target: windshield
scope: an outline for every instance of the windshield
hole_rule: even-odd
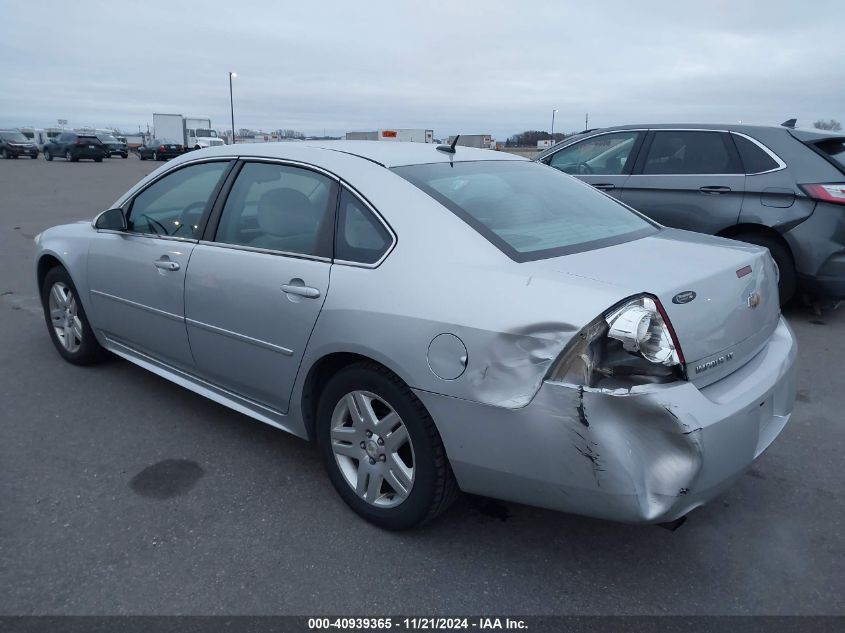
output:
[[[0,136],[4,140],[14,142],[27,142],[29,139],[19,132],[15,131],[4,131],[0,132]]]
[[[657,226],[592,187],[544,165],[525,161],[474,161],[417,165],[393,168],[395,172],[443,204],[515,261],[530,261],[598,248],[636,239],[655,233]]]
[[[207,129],[196,129],[194,134],[198,137],[217,137],[217,134],[215,130]]]

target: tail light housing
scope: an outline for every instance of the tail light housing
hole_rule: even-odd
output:
[[[800,186],[808,196],[815,200],[827,202],[836,204],[845,205],[845,183],[830,183],[828,184],[804,184]]]
[[[158,150],[163,152],[167,150],[166,149],[165,145],[160,145]]]
[[[682,350],[670,321],[659,300],[652,295],[645,294],[626,300],[599,316],[581,330],[566,347],[549,374],[549,380],[593,387],[607,378],[620,387],[644,383],[667,382],[686,378],[684,368],[685,361]]]

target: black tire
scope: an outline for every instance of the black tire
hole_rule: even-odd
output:
[[[147,160],[142,152],[139,151],[139,159],[143,161],[143,160]]]
[[[382,366],[369,362],[362,362],[345,367],[327,382],[319,397],[315,431],[320,454],[332,484],[346,503],[361,517],[385,529],[402,530],[418,526],[431,520],[446,510],[456,497],[459,491],[441,439],[433,420],[423,405],[402,380]],[[372,505],[357,495],[340,470],[332,448],[331,434],[332,416],[336,406],[347,394],[356,390],[363,390],[373,393],[390,405],[400,416],[413,445],[414,481],[407,498],[396,506],[384,508]]]
[[[797,284],[797,276],[793,257],[789,249],[777,240],[766,235],[757,233],[745,233],[732,236],[732,239],[767,247],[779,270],[779,279],[778,288],[781,307],[786,305],[795,295]]]
[[[30,158],[34,160],[38,158],[38,154],[33,154],[35,155],[31,155]]]
[[[100,158],[94,158],[94,161],[100,163],[103,161],[103,157],[98,157]]]
[[[41,291],[41,299],[48,331],[54,345],[61,356],[67,361],[73,364],[85,366],[97,363],[105,359],[108,355],[107,351],[101,347],[92,330],[89,323],[77,290],[67,271],[62,266],[55,266],[45,276]],[[80,321],[82,334],[81,341],[78,349],[70,351],[63,346],[54,328],[50,313],[49,296],[53,286],[58,283],[63,284],[72,291],[76,302],[76,315]]]
[[[123,153],[122,155],[121,153],[121,157],[124,159],[127,159],[128,158],[128,154],[127,153]]]
[[[44,150],[44,156],[45,160],[50,161],[54,160],[53,159],[53,156],[51,152],[47,150]]]
[[[154,151],[152,155],[152,159],[155,161],[158,161],[159,159],[158,155],[156,151]]]
[[[3,148],[2,151],[2,158],[5,160],[7,160],[11,157],[7,150],[8,149]]]

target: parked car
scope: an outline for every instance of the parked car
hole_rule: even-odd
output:
[[[316,442],[333,486],[354,511],[380,526],[397,529],[418,525],[444,510],[458,490],[619,521],[652,523],[676,521],[726,488],[767,448],[788,422],[794,401],[796,342],[778,307],[776,269],[766,248],[661,226],[573,178],[512,154],[412,143],[312,142],[213,147],[188,153],[146,177],[93,221],[53,227],[36,236],[37,279],[49,334],[61,357],[80,366],[94,363],[110,352],[253,418]]]
[[[118,155],[125,159],[128,157],[129,150],[125,140],[121,141],[116,137],[109,135],[98,135],[99,140],[102,142],[106,152],[106,157],[110,157],[113,155]]]
[[[64,157],[66,161],[76,162],[82,159],[91,159],[97,162],[101,162],[106,154],[106,149],[98,137],[92,134],[82,134],[74,132],[64,132],[46,144],[43,151],[45,160],[52,161],[54,157]]]
[[[20,156],[28,156],[34,159],[38,157],[38,149],[34,142],[29,139],[20,132],[15,130],[0,130],[0,154],[4,159],[17,158]]]
[[[845,142],[845,135],[775,127],[736,125],[662,125],[620,126],[593,131],[567,139],[534,159],[573,175],[667,226],[727,237],[768,247],[778,266],[781,303],[787,301],[798,291],[845,298]]]
[[[185,153],[185,147],[177,141],[170,139],[162,138],[164,139],[153,139],[147,144],[140,146],[138,152],[141,160],[151,159],[156,161],[161,160],[165,160],[179,156]]]

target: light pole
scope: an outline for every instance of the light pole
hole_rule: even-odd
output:
[[[232,144],[235,144],[235,127],[234,122],[233,99],[233,95],[232,82],[233,78],[237,77],[237,73],[229,71],[229,76],[230,100],[231,123],[232,139]]]
[[[555,115],[558,111],[557,109],[553,109],[552,114],[551,134],[552,138],[552,142],[554,145],[554,131]]]

